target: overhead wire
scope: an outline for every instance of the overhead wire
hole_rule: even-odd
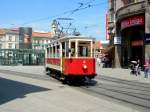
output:
[[[79,4],[81,5],[76,8],[72,10],[69,10],[56,15],[49,17],[42,18],[34,20],[29,21],[22,24],[20,25],[23,26],[37,22],[51,19],[52,18],[56,18],[61,16],[62,15],[69,14],[70,16],[77,12],[81,11],[82,10],[94,7],[105,3],[107,2],[103,2],[96,4],[92,4],[93,1],[95,1],[95,0],[91,0],[91,1],[84,3],[80,2]]]

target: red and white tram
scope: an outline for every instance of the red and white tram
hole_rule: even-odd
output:
[[[86,77],[88,77],[90,79],[94,78],[96,75],[96,71],[94,53],[94,45],[95,39],[90,37],[76,36],[66,36],[68,37],[63,37],[52,41],[48,46],[46,50],[46,61],[45,63],[46,71],[49,72],[54,75],[54,74],[61,79],[66,80],[82,80]]]

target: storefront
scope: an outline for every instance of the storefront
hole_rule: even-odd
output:
[[[121,35],[121,42],[122,40],[121,47],[121,63],[123,67],[128,66],[130,61],[137,61],[139,59],[142,65],[145,61],[145,44],[144,40],[145,34],[145,19],[144,14],[142,15],[131,16],[120,21]]]

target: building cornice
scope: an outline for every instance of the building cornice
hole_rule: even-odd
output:
[[[116,22],[117,22],[124,18],[134,15],[138,15],[144,13],[145,13],[146,6],[146,2],[144,1],[141,2],[133,3],[126,6],[122,7],[116,11]]]

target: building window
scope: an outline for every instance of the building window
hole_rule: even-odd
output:
[[[12,36],[9,36],[9,41],[12,41]]]
[[[18,49],[19,47],[19,45],[17,44],[15,44],[15,49]]]
[[[0,44],[0,49],[2,49],[2,44]]]
[[[9,49],[12,49],[12,43],[9,43],[8,46]]]
[[[44,44],[44,40],[42,40],[42,44]]]
[[[1,42],[3,37],[1,36],[0,36],[0,40]]]
[[[17,42],[17,36],[15,36],[15,42]]]
[[[35,42],[33,39],[32,41],[33,45]]]
[[[43,42],[43,40],[40,40],[40,44],[44,43]]]

